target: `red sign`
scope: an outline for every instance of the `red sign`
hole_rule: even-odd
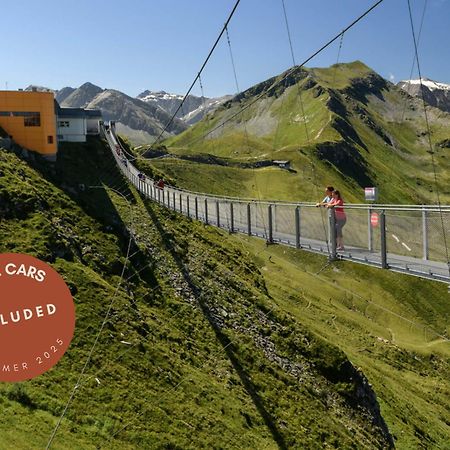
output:
[[[33,378],[45,372],[55,365],[65,353],[72,339],[75,325],[75,308],[71,294],[62,277],[50,266],[44,262],[31,256],[22,254],[3,253],[0,257],[0,381],[17,382]]]
[[[374,212],[372,212],[370,218],[370,220],[372,227],[377,227],[379,224],[379,217],[378,213]]]

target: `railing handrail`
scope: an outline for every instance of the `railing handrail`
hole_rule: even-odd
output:
[[[303,202],[284,202],[217,196],[180,189],[167,185],[159,188],[153,179],[141,176],[141,172],[125,157],[126,153],[121,146],[112,128],[109,134],[101,127],[114,158],[121,172],[143,195],[167,207],[190,217],[221,228],[227,228],[231,233],[239,232],[264,238],[268,244],[277,243],[294,246],[318,253],[327,254],[330,261],[344,259],[444,282],[450,282],[449,263],[441,261],[441,252],[442,242],[438,243],[439,249],[430,246],[429,241],[432,232],[428,230],[430,226],[431,213],[441,213],[442,233],[445,233],[444,224],[450,217],[450,206],[446,205],[440,208],[434,205],[346,204],[344,209],[365,211],[366,219],[356,221],[357,240],[343,253],[342,235],[338,236],[338,220],[333,210],[327,209],[327,220],[321,214],[324,236],[317,238],[317,233],[308,231],[306,235],[301,234],[304,217],[318,217],[310,213],[302,214],[301,208],[314,208],[316,204]],[[421,244],[402,239],[402,235],[395,231],[396,224],[395,213],[415,212],[402,217],[407,221],[399,229],[411,228],[413,232],[422,235]],[[414,254],[392,253],[388,252],[387,243],[395,241],[410,253],[413,246]],[[286,211],[277,213],[277,207],[290,207],[287,211],[291,215],[286,219]],[[361,231],[365,228],[363,235],[367,245],[360,243]],[[247,205],[237,210],[233,205]],[[239,219],[236,220],[235,212],[239,210]],[[288,228],[282,228],[287,219]],[[371,212],[378,212],[378,216],[371,215]],[[373,244],[378,238],[379,244]],[[417,220],[412,225],[411,219]],[[430,257],[432,250],[434,256]],[[195,206],[193,210],[192,200]]]
[[[284,206],[315,207],[316,202],[298,202],[279,200],[261,199],[241,197],[237,197],[225,195],[207,193],[190,190],[166,184],[165,188],[178,192],[200,197],[205,197],[213,199],[218,199],[226,201],[231,201],[241,203],[260,203],[266,205],[270,204]],[[345,203],[344,207],[350,209],[362,209],[366,210],[370,209],[375,211],[380,210],[416,211],[437,212],[450,212],[450,205],[407,204],[382,204],[372,203],[368,204],[356,203]],[[132,163],[128,161],[128,164],[137,172],[141,172]],[[120,141],[114,136],[116,141],[123,151]],[[152,184],[156,181],[147,176],[147,178]]]

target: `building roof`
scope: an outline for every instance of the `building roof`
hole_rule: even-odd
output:
[[[89,118],[96,117],[101,118],[102,114],[101,110],[92,109],[76,108],[69,108],[61,107],[56,101],[56,113],[59,118]]]

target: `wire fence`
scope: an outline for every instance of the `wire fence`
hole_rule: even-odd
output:
[[[416,205],[371,205],[351,204],[345,205],[346,223],[343,229],[344,249],[339,251],[336,244],[336,232],[334,210],[318,207],[311,203],[292,203],[276,201],[264,201],[217,196],[189,191],[166,185],[158,187],[155,181],[142,174],[127,159],[115,135],[113,122],[107,130],[104,126],[103,131],[116,161],[124,175],[144,196],[193,219],[234,232],[238,232],[265,239],[267,243],[278,243],[326,254],[331,260],[346,259],[450,283],[449,267],[443,236],[450,236],[450,206]]]

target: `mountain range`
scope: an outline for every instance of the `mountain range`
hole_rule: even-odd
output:
[[[146,90],[134,98],[114,89],[104,89],[89,82],[87,82],[77,88],[71,87],[65,87],[59,90],[53,90],[43,86],[30,85],[24,90],[53,91],[56,99],[62,107],[81,107],[101,109],[106,120],[116,120],[118,132],[129,138],[135,144],[146,144],[153,141],[161,132],[177,109],[183,97],[182,95],[158,91]],[[200,97],[189,94],[183,106],[177,113],[173,123],[163,137],[169,137],[180,133],[198,122],[206,115],[232,99],[231,95],[214,98]],[[424,99],[427,103],[446,112],[450,112],[450,85],[423,78]],[[414,97],[421,97],[419,80],[404,80],[396,85]]]
[[[450,112],[450,85],[448,84],[437,82],[427,78],[423,78],[422,81],[424,100],[430,105],[438,108],[446,112]],[[405,90],[410,96],[422,97],[421,92],[421,84],[419,78],[414,80],[407,80],[401,81],[396,85]]]
[[[205,119],[165,143],[168,153],[165,158],[151,161],[156,168],[179,182],[181,187],[224,195],[285,200],[311,200],[316,190],[327,184],[341,187],[348,201],[359,202],[363,201],[364,187],[378,186],[381,202],[435,202],[436,190],[430,152],[435,152],[435,167],[438,172],[439,189],[443,198],[450,199],[450,165],[444,155],[450,143],[450,114],[433,107],[428,107],[428,119],[431,127],[433,148],[429,148],[422,102],[388,81],[360,61],[324,68],[293,68],[254,86],[225,102]],[[264,165],[274,160],[289,160],[291,165],[291,172]]]
[[[229,95],[216,98],[199,97],[192,95],[188,95],[181,109],[177,112],[176,117],[180,119],[188,125],[193,125],[203,118],[208,112],[210,112],[226,101],[233,97]],[[147,90],[137,96],[137,98],[148,103],[154,104],[160,107],[170,114],[173,115],[178,108],[183,98],[183,96],[176,94],[171,94],[164,91],[154,92]]]
[[[80,107],[100,109],[105,120],[115,120],[118,131],[129,138],[134,144],[148,143],[153,141],[167,125],[183,99],[183,96],[162,91],[156,92],[146,90],[134,98],[114,89],[104,89],[89,82],[87,82],[77,88],[65,87],[57,91],[41,86],[28,86],[25,90],[51,91],[55,93],[55,98],[62,107]],[[232,96],[225,96],[217,98],[198,97],[190,94],[163,137],[168,137],[181,132],[198,121]]]

